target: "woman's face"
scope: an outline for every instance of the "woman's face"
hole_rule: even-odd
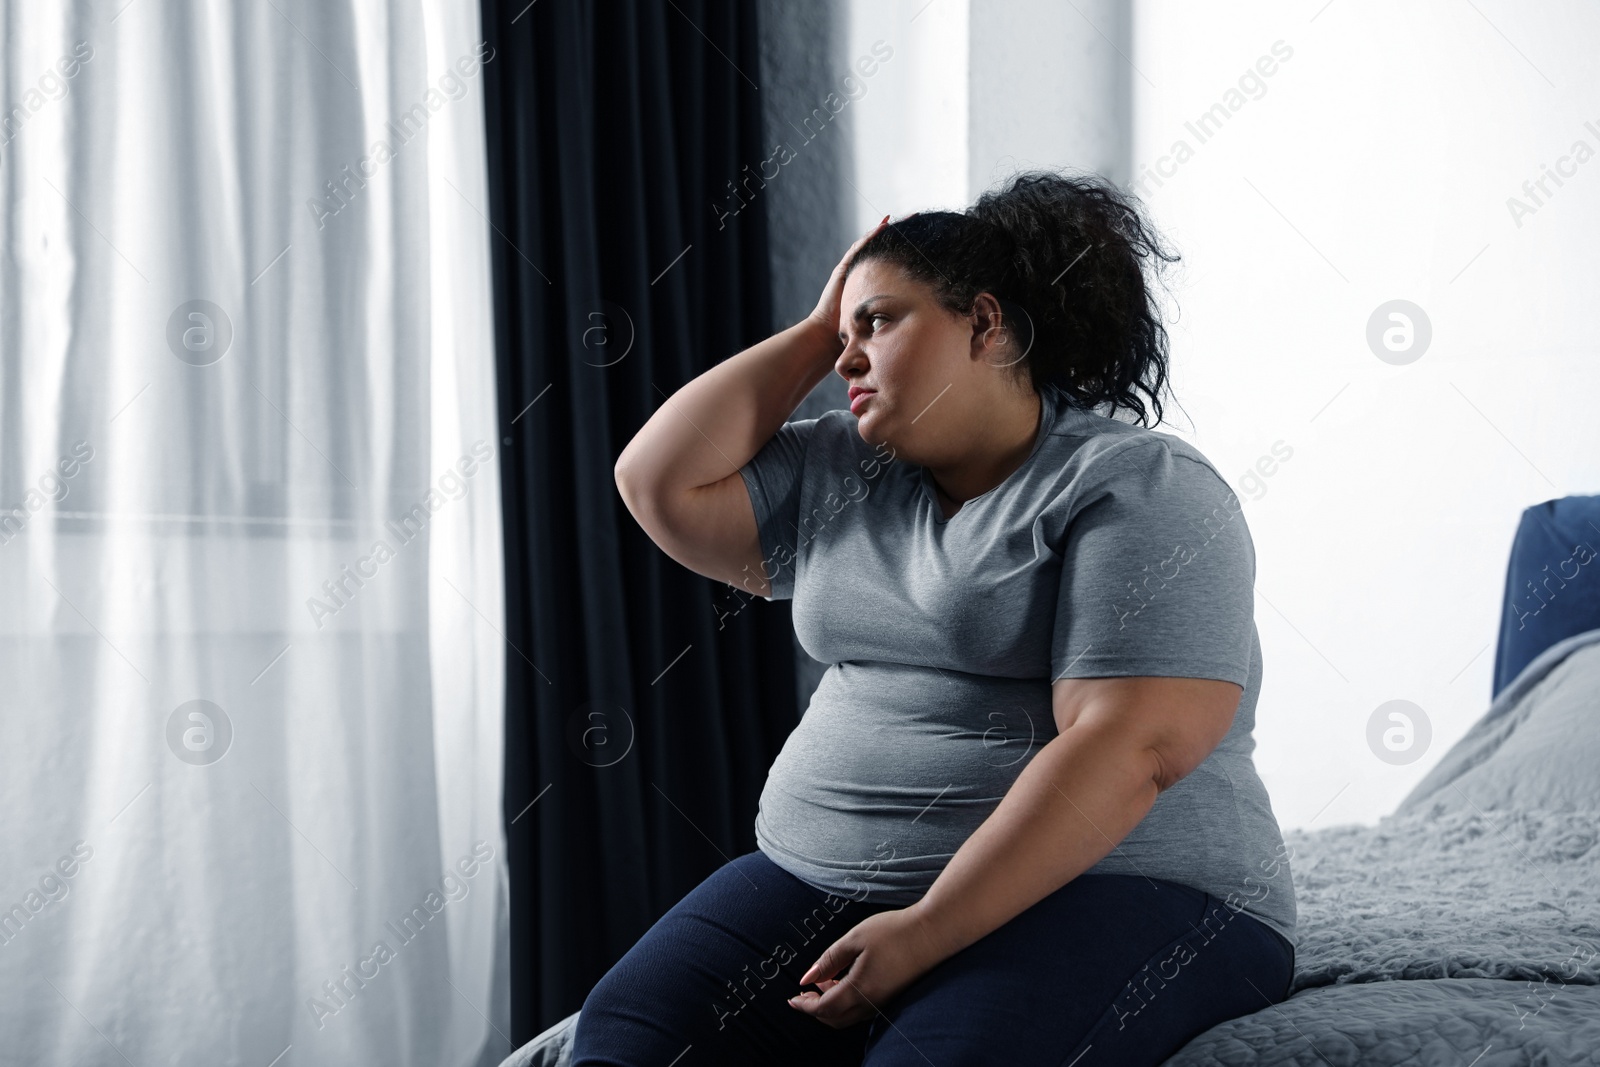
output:
[[[847,278],[841,295],[840,336],[846,346],[836,362],[836,370],[850,385],[873,391],[851,404],[861,438],[871,444],[885,442],[922,463],[959,452],[965,434],[950,431],[982,413],[984,401],[996,384],[998,357],[984,358],[993,348],[995,337],[977,327],[978,315],[960,317],[939,306],[926,286],[908,277],[898,267],[876,258],[857,263]]]

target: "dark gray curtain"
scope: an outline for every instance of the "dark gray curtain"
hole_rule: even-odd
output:
[[[485,81],[504,506],[508,638],[505,813],[509,836],[513,1041],[519,1044],[579,1008],[589,988],[661,914],[722,863],[754,848],[753,821],[766,770],[799,716],[788,604],[745,599],[671,561],[642,533],[619,499],[612,479],[615,459],[637,428],[679,385],[772,332],[764,198],[751,176],[770,153],[762,144],[756,8],[729,0],[483,0],[484,35],[497,53]]]

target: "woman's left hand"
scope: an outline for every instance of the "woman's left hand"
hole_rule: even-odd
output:
[[[914,906],[870,915],[833,943],[800,979],[800,985],[815,984],[822,992],[806,991],[789,1000],[790,1005],[835,1028],[845,1028],[870,1019],[915,980],[952,953],[941,948],[921,913]],[[848,973],[841,979],[833,978],[848,966]]]

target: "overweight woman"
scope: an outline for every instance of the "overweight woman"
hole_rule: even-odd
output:
[[[574,1032],[573,1066],[807,1065],[1075,1067],[1158,1064],[1209,1027],[1284,1000],[1292,980],[1296,912],[1286,848],[1251,756],[1262,661],[1253,615],[1254,550],[1237,496],[1199,450],[1146,424],[1160,421],[1168,345],[1152,281],[1170,255],[1130,199],[1097,178],[1026,172],[967,209],[883,222],[846,252],[809,317],[698,376],[660,406],[620,456],[615,477],[626,506],[664,552],[691,570],[769,599],[791,598],[798,640],[828,670],[769,772],[754,825],[758,848],[723,865],[660,919],[590,992]],[[785,421],[830,371],[847,382],[850,406],[810,420]]]

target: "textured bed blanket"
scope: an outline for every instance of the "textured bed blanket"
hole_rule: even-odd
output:
[[[1600,759],[1600,631],[1567,640],[1533,662],[1391,816],[1374,826],[1285,833],[1299,907],[1299,942],[1292,996],[1286,1002],[1211,1029],[1168,1060],[1169,1067],[1261,1067],[1297,1064],[1431,1065],[1600,1064]]]
[[[1600,984],[1600,811],[1580,812],[1485,812],[1387,817],[1376,827],[1337,827],[1311,835],[1292,832],[1285,836],[1292,853],[1300,919],[1294,990],[1337,983],[1454,977],[1545,980]]]
[[[1214,1027],[1166,1062],[1166,1067],[1257,1067],[1261,1065],[1308,1067],[1551,1067],[1600,1064],[1600,987],[1571,985],[1534,989],[1496,979],[1444,979],[1323,987],[1298,994],[1280,1006]]]
[[[1397,815],[1425,811],[1493,810],[1497,809],[1600,810],[1600,629],[1571,636],[1540,653],[1499,695],[1484,714],[1395,809]]]
[[[1433,818],[1426,813],[1387,818],[1376,827],[1344,827],[1287,835],[1300,913],[1295,992],[1281,1005],[1214,1027],[1168,1061],[1169,1067],[1342,1064],[1400,1065],[1600,1064],[1600,812],[1470,812]]]

